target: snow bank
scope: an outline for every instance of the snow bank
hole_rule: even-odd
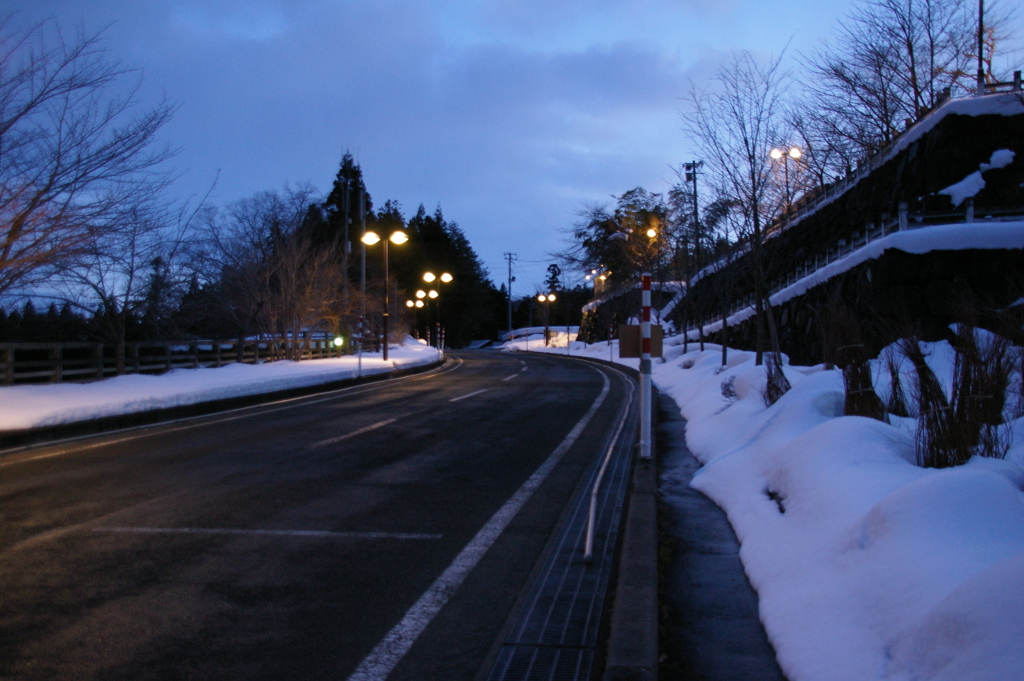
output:
[[[0,431],[42,427],[110,416],[186,405],[215,400],[304,387],[355,377],[358,371],[358,360],[354,355],[340,358],[309,360],[298,362],[283,361],[258,365],[232,364],[221,368],[179,369],[158,376],[129,375],[88,383],[67,383],[0,387]],[[379,353],[363,353],[362,370],[366,375],[431,363],[439,357],[436,351],[410,338],[406,345],[389,349],[389,360],[386,364]]]
[[[976,460],[960,469],[930,470],[915,467],[913,438],[906,430],[868,419],[842,416],[843,384],[839,372],[785,367],[793,389],[769,409],[760,400],[764,374],[744,352],[741,363],[718,374],[719,351],[687,354],[656,372],[655,382],[677,396],[682,414],[688,421],[687,444],[704,465],[692,483],[724,508],[741,542],[741,558],[760,599],[761,616],[789,679],[1019,679],[1024,663],[1024,608],[1014,607],[1024,590],[1024,499],[1019,446],[1010,461]],[[736,399],[723,398],[721,383],[731,379]],[[999,592],[1011,596],[1008,604],[999,603]]]
[[[793,388],[770,408],[763,404],[764,367],[755,367],[753,353],[729,350],[727,368],[721,368],[721,347],[713,345],[684,354],[673,338],[667,347],[667,362],[654,361],[654,383],[674,398],[687,422],[687,444],[703,465],[691,483],[724,509],[741,543],[740,557],[759,598],[760,614],[786,676],[793,681],[1024,679],[1024,418],[1013,424],[1018,437],[1006,460],[974,459],[960,468],[939,470],[916,467],[913,431],[906,421],[890,425],[867,418],[842,416],[844,396],[842,375],[821,367],[783,367]],[[947,387],[953,360],[948,343],[924,344],[931,365]],[[617,359],[617,343],[573,344],[573,354]],[[638,360],[617,360],[636,368]],[[875,374],[885,374],[876,360]]]

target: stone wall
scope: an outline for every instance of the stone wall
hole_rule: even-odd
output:
[[[773,234],[764,241],[764,274],[770,290],[779,290],[798,273],[810,271],[836,249],[863,242],[866,234],[878,235],[892,227],[902,204],[910,225],[964,221],[966,203],[956,207],[942,190],[983,169],[984,188],[972,198],[976,217],[1024,212],[1024,115],[941,115],[932,127],[880,162],[871,172],[839,196],[786,229]],[[984,251],[938,252],[921,256],[889,251],[880,259],[855,268],[776,310],[782,347],[796,362],[821,361],[823,356],[819,319],[831,300],[841,300],[859,314],[874,350],[891,341],[896,327],[913,327],[930,338],[940,336],[952,319],[949,306],[964,295],[973,295],[988,305],[1005,305],[1024,294],[1018,278],[1024,266],[1020,252]],[[674,311],[671,319],[680,330],[700,319],[705,324],[720,319],[723,308],[753,302],[753,275],[748,252],[714,273],[706,273],[693,284],[685,302]],[[753,320],[728,330],[728,344],[733,347],[755,347]],[[1001,148],[1015,152],[1013,162],[999,169],[982,166]]]
[[[837,303],[847,306],[860,321],[863,338],[869,356],[876,356],[883,347],[910,333],[917,333],[927,340],[949,338],[948,327],[968,313],[978,325],[1007,333],[999,314],[1024,296],[1024,250],[976,250],[936,251],[919,255],[889,249],[878,259],[866,262],[833,278],[774,308],[782,350],[794,364],[814,365],[825,360],[823,332],[830,311]],[[727,342],[732,348],[755,349],[755,319],[751,318],[729,330]],[[1024,305],[1015,308],[1019,332]],[[722,342],[721,332],[707,337],[710,342]]]

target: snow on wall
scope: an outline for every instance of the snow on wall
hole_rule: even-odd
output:
[[[961,223],[949,225],[937,225],[893,233],[871,242],[784,288],[770,297],[771,305],[778,305],[804,294],[810,289],[869,260],[878,259],[886,250],[893,249],[913,254],[922,254],[934,251],[978,249],[987,250],[1024,249],[1024,221],[1008,221],[996,223]],[[748,307],[728,317],[729,326],[734,326],[754,316],[754,308]],[[705,336],[722,330],[722,320],[704,326]],[[687,336],[693,341],[699,337],[697,330],[691,330]]]
[[[1012,164],[1015,155],[1013,151],[1008,149],[994,151],[989,162],[980,164],[979,170],[972,173],[958,183],[942,189],[938,193],[950,196],[954,205],[958,207],[968,198],[972,198],[985,188],[986,184],[982,176],[984,172],[994,168],[1002,168]]]

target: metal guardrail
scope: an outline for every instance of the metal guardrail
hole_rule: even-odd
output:
[[[125,374],[157,374],[180,368],[220,367],[235,363],[256,364],[284,359],[292,343],[304,343],[301,359],[325,358],[337,354],[327,340],[298,341],[293,339],[266,338],[240,341],[209,340],[205,341],[167,341],[126,343],[122,367]],[[116,347],[110,344],[96,343],[0,343],[0,381],[4,385],[93,381],[118,375],[118,360]]]

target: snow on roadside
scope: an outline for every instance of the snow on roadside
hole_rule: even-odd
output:
[[[681,346],[666,347],[667,362],[655,362],[653,371],[656,387],[674,398],[687,422],[687,444],[703,465],[691,483],[724,509],[741,543],[740,557],[759,598],[760,614],[783,669],[790,681],[1015,679],[1024,677],[1024,494],[1024,418],[1013,424],[1017,438],[1005,460],[975,459],[960,468],[939,470],[916,467],[913,436],[908,428],[859,417],[842,416],[844,400],[842,374],[820,367],[784,367],[793,388],[769,409],[760,398],[765,375],[750,353],[731,350],[727,369],[721,369],[721,348],[707,343],[703,352],[682,352]],[[952,356],[943,343],[926,347],[935,371],[948,375]],[[572,354],[607,359],[616,345],[573,343]],[[564,343],[548,352],[567,353]],[[636,368],[637,359],[617,360]]]
[[[233,364],[221,368],[177,369],[162,375],[127,375],[94,382],[10,386],[0,387],[0,431],[42,427],[110,416],[186,405],[215,400],[304,387],[356,377],[358,370],[358,357],[351,355],[338,358],[307,360],[300,362],[282,361],[257,365]],[[386,364],[379,353],[363,353],[362,370],[364,374],[386,373],[393,370],[427,364],[438,359],[437,351],[421,342],[407,337],[405,345],[389,349],[389,360]]]

